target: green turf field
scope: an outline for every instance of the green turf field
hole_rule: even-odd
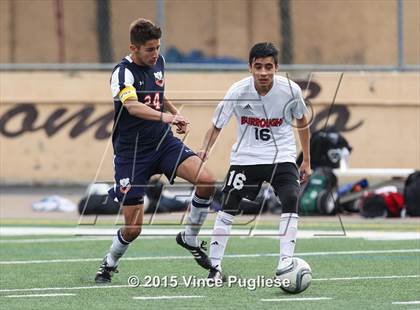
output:
[[[2,309],[122,309],[161,309],[166,306],[175,309],[309,309],[420,309],[420,240],[400,241],[368,241],[363,239],[331,238],[300,239],[297,243],[296,254],[307,261],[313,269],[313,282],[308,290],[298,295],[285,294],[277,288],[259,288],[252,290],[236,285],[220,288],[199,287],[187,288],[182,277],[194,276],[198,279],[208,276],[206,272],[198,267],[186,251],[175,244],[173,237],[146,238],[136,241],[126,254],[126,259],[121,261],[119,274],[115,275],[111,285],[95,285],[93,278],[102,257],[109,245],[109,241],[102,238],[93,239],[67,236],[32,236],[10,237],[3,236],[0,240],[0,297]],[[263,276],[267,278],[273,277],[277,263],[278,241],[272,237],[232,237],[228,246],[224,263],[224,273],[252,280]],[[136,276],[143,281],[149,276],[161,281],[161,287],[129,287],[127,281],[130,276]],[[178,287],[164,287],[165,276],[169,285],[171,275],[177,281]],[[177,296],[181,299],[144,299],[150,297],[158,297]],[[411,302],[411,304],[394,304],[399,302]]]

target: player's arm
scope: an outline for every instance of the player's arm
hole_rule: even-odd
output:
[[[300,119],[296,119],[298,130],[298,134],[302,150],[303,156],[303,160],[300,169],[301,181],[306,182],[309,177],[312,173],[310,161],[310,129],[309,129],[307,117],[305,115]]]
[[[213,116],[212,125],[207,131],[205,135],[203,140],[202,147],[197,154],[203,161],[207,160],[208,156],[218,137],[222,129],[229,121],[233,113],[233,102],[236,97],[235,96],[230,89],[227,93],[222,101],[218,105],[215,111]]]
[[[208,158],[208,154],[209,154],[217,139],[221,131],[221,128],[217,128],[217,127],[213,125],[207,131],[204,138],[201,149],[197,152],[197,155],[205,162]]]
[[[174,124],[185,123],[186,121],[182,116],[178,115],[173,115],[155,110],[145,104],[139,103],[137,95],[136,90],[133,85],[128,85],[118,93],[118,96],[123,105],[127,110],[129,114],[142,119],[149,120],[157,121],[161,121],[165,123],[172,123]]]
[[[293,106],[292,111],[293,116],[296,120],[298,130],[298,134],[300,142],[303,155],[303,160],[301,165],[299,169],[301,182],[307,181],[312,173],[310,161],[310,131],[309,126],[308,119],[306,115],[309,112],[306,106],[300,87],[296,83],[296,93],[294,94],[296,97],[296,104]]]
[[[203,143],[200,150],[196,153],[203,161],[207,160],[209,154],[219,135],[223,128],[229,121],[233,114],[233,108],[236,97],[231,87],[221,102],[219,102],[213,115],[213,123],[204,136]]]
[[[166,109],[173,115],[180,115],[179,112],[179,111],[165,96],[164,99],[163,98],[165,109]],[[187,129],[188,120],[187,119],[185,123],[177,123],[177,128],[176,132],[180,134],[182,134],[186,133]],[[185,120],[185,117],[184,118]]]
[[[129,69],[123,67],[119,67],[113,71],[111,78],[111,89],[112,95],[115,100],[120,100],[129,113],[134,116],[140,118],[147,120],[161,121],[165,123],[172,123],[176,124],[180,123],[184,123],[187,121],[181,116],[162,113],[153,109],[146,105],[139,102],[134,84],[134,77]]]
[[[139,103],[136,99],[129,99],[125,101],[124,100],[123,105],[131,115],[146,120],[161,121],[165,123],[169,123],[178,124],[188,122],[180,115],[173,115],[155,110],[144,104]]]

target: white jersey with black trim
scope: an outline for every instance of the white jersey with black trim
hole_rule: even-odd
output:
[[[293,118],[301,119],[308,111],[304,101],[300,87],[295,83],[287,78],[275,75],[272,89],[264,96],[259,95],[255,89],[253,76],[247,77],[232,85],[223,99],[218,105],[213,117],[213,125],[220,129],[228,123],[231,117],[235,115],[237,123],[237,142],[233,145],[231,153],[231,165],[245,165],[268,164],[296,161],[296,144],[293,129]]]

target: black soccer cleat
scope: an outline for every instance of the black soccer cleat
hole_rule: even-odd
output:
[[[207,278],[211,283],[215,283],[217,281],[225,282],[227,281],[226,276],[222,274],[220,270],[214,267],[213,267],[211,268],[210,269],[209,274]]]
[[[98,272],[96,273],[95,280],[96,283],[110,283],[111,281],[111,279],[114,273],[118,273],[117,266],[112,267],[108,266],[106,259],[106,256],[99,268]]]
[[[203,241],[202,241],[198,247],[191,246],[187,244],[184,240],[184,238],[185,232],[180,232],[176,237],[176,242],[181,246],[188,250],[194,257],[194,258],[199,265],[203,268],[208,270],[212,268],[211,262],[209,258],[205,252],[206,248],[205,246],[207,242]]]

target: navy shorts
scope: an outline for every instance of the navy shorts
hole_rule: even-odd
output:
[[[171,135],[166,138],[157,150],[154,150],[138,155],[135,159],[122,157],[117,155],[114,157],[115,177],[115,182],[114,187],[109,190],[109,194],[112,199],[126,205],[132,205],[143,204],[143,199],[150,177],[156,174],[165,174],[171,184],[176,176],[176,171],[179,165],[186,159],[191,156],[196,156],[195,152],[190,149],[177,138]]]

